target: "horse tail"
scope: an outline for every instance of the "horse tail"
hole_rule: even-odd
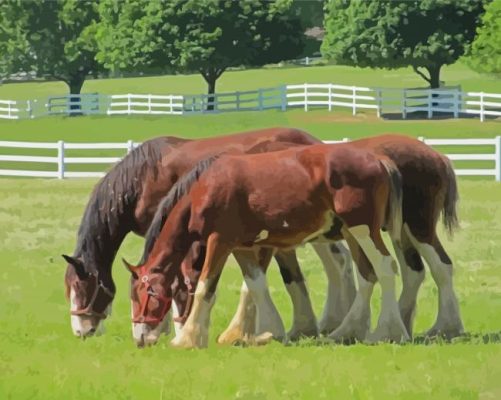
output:
[[[400,172],[394,163],[389,159],[379,159],[388,174],[390,187],[390,191],[386,211],[386,217],[385,224],[388,231],[394,240],[400,240],[402,225],[403,225],[402,208],[403,189],[402,188],[402,178]]]
[[[200,161],[188,172],[181,177],[172,187],[166,196],[160,202],[151,224],[145,236],[145,245],[141,263],[145,262],[169,215],[181,198],[189,192],[194,183],[198,181],[199,177],[218,159],[220,155],[216,155]]]
[[[452,237],[453,233],[459,226],[457,211],[457,204],[459,197],[456,176],[453,169],[451,161],[447,157],[443,156],[443,161],[445,165],[446,177],[446,191],[444,201],[442,207],[442,213],[443,223],[449,235]]]

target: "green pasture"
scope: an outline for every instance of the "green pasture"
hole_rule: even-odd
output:
[[[451,241],[441,232],[444,243],[455,263],[455,281],[467,335],[450,343],[424,341],[422,337],[408,345],[347,346],[327,345],[307,340],[288,346],[276,343],[260,348],[222,347],[215,344],[215,339],[230,320],[237,304],[241,278],[233,259],[229,261],[219,285],[218,298],[212,317],[211,342],[209,349],[184,351],[170,348],[167,337],[155,347],[137,350],[131,336],[128,294],[128,274],[118,260],[113,268],[118,290],[113,312],[105,336],[82,341],[73,337],[63,288],[64,264],[60,254],[73,252],[79,222],[95,180],[0,179],[0,395],[0,399],[305,399],[393,399],[497,399],[501,398],[501,213],[501,185],[491,180],[460,179],[460,208],[461,228]],[[491,119],[482,124],[476,119],[412,120],[382,120],[371,111],[352,116],[348,110],[300,110],[234,113],[216,115],[145,117],[140,116],[54,117],[17,121],[0,120],[0,140],[91,142],[109,142],[142,141],[162,134],[196,138],[273,126],[289,126],[302,128],[322,139],[357,138],[387,132],[438,138],[486,138],[501,135],[500,122]],[[218,83],[218,91],[243,90],[286,83],[330,82],[348,85],[402,87],[424,86],[423,81],[408,68],[393,71],[328,66],[303,68],[277,68],[226,72]],[[205,84],[199,75],[176,76],[87,81],[83,92],[122,93],[205,93]],[[449,85],[461,84],[464,90],[501,91],[501,81],[477,74],[461,64],[445,67],[442,79]],[[325,296],[325,278],[319,261],[310,248],[306,246],[298,251],[316,311],[320,314]],[[0,84],[0,99],[25,99],[65,93],[67,89],[60,82]],[[437,292],[429,273],[419,298],[416,332],[423,332],[433,324],[436,310]],[[291,305],[276,268],[272,266],[269,273],[270,290],[288,328],[291,321]],[[117,255],[135,263],[140,257],[143,239],[130,235]],[[0,148],[0,154],[55,155],[51,150],[19,150]],[[48,169],[47,165],[0,162],[0,168]],[[69,156],[124,155],[115,151],[71,151]],[[105,170],[108,166],[76,166],[81,170]],[[373,304],[375,315],[379,307],[379,291],[375,291]],[[440,148],[452,152],[470,152],[470,148]],[[491,164],[468,163],[473,168]],[[491,148],[481,147],[478,152],[492,152]]]
[[[370,111],[352,116],[349,111],[336,109],[331,112],[324,110],[314,110],[306,112],[300,109],[283,112],[277,111],[230,113],[210,115],[176,116],[115,116],[51,117],[20,121],[0,120],[0,140],[39,141],[55,142],[59,140],[70,142],[118,142],[123,143],[130,139],[139,142],[156,136],[169,135],[197,138],[276,126],[285,126],[301,128],[324,140],[335,140],[347,137],[352,139],[379,134],[385,132],[400,133],[416,137],[421,136],[429,138],[489,138],[501,135],[501,123],[493,119],[482,123],[475,119],[413,120],[389,120],[379,119]],[[0,161],[0,168],[43,170],[57,170],[56,164],[40,164]],[[66,156],[123,156],[126,151],[118,150],[66,150]],[[0,154],[56,156],[57,150],[46,150],[0,148]],[[493,146],[463,147],[439,147],[438,151],[457,153],[493,153]],[[494,163],[490,161],[456,162],[457,167],[470,168],[493,168]],[[92,171],[104,171],[108,165],[72,165],[67,166],[67,170]]]
[[[395,87],[402,88],[423,87],[427,86],[425,81],[409,68],[404,68],[393,70],[348,67],[328,65],[328,66],[294,67],[279,67],[230,71],[225,72],[217,82],[217,92],[254,90],[259,87],[263,88],[286,84],[319,83],[333,83],[343,85],[378,87]],[[86,81],[83,87],[82,93],[125,94],[129,93],[142,94],[195,94],[206,93],[207,88],[205,82],[200,74],[178,75],[96,80],[90,79]],[[460,62],[450,66],[445,66],[442,70],[441,79],[448,86],[461,84],[462,90],[501,93],[501,81],[494,77],[478,74]],[[26,83],[11,83],[0,85],[0,99],[23,100],[42,98],[52,95],[60,95],[68,92],[67,86],[62,82],[28,82]]]
[[[452,241],[445,239],[445,244],[455,262],[455,283],[468,336],[450,344],[438,342],[426,343],[421,340],[408,345],[346,346],[326,345],[307,340],[287,347],[277,343],[258,348],[220,347],[214,341],[229,321],[236,306],[241,278],[232,259],[224,270],[212,319],[210,348],[203,350],[177,350],[170,348],[167,337],[156,347],[140,350],[135,348],[131,337],[128,294],[128,274],[118,260],[113,267],[118,289],[112,317],[108,322],[105,336],[82,341],[72,336],[63,288],[64,263],[59,254],[73,251],[77,228],[94,180],[40,180],[1,179],[0,228],[0,257],[2,269],[0,273],[0,399],[276,399],[332,398],[383,399],[395,398],[416,399],[446,398],[465,399],[498,399],[501,395],[501,275],[499,269],[501,251],[501,185],[493,182],[460,180],[460,206],[461,228]],[[325,294],[325,279],[319,261],[309,247],[304,247],[299,253],[316,311],[321,312]],[[420,295],[415,332],[423,332],[433,323],[436,310],[437,292],[429,273]],[[276,268],[272,266],[269,275],[271,293],[288,327],[291,320],[291,305]],[[118,255],[135,262],[140,257],[142,240],[131,235],[127,238]],[[379,291],[375,292],[374,310],[378,309]]]

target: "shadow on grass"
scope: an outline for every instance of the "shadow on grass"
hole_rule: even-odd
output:
[[[434,111],[432,118],[428,118],[428,113],[423,111],[408,112],[404,119],[402,112],[392,112],[382,113],[382,118],[385,120],[398,121],[402,121],[435,120],[439,120],[466,119],[472,120],[481,118],[478,114],[469,114],[462,112],[459,113],[458,118],[454,117],[453,110],[450,110],[450,112],[442,112]],[[491,121],[501,120],[498,116],[484,115],[485,120],[493,120]]]
[[[403,344],[407,346],[412,345],[443,345],[466,344],[488,344],[501,343],[501,331],[485,333],[466,333],[456,338],[450,339],[438,336],[434,337],[430,337],[423,335],[416,335],[411,342]],[[303,338],[297,341],[287,343],[286,346],[299,347],[313,347],[336,346],[348,346],[357,344],[376,345],[357,341],[346,341],[343,343],[336,342],[331,340],[326,337],[321,337],[319,338]]]

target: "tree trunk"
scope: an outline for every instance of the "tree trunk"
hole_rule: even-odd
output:
[[[85,80],[85,77],[77,76],[79,77],[72,77],[66,82],[70,90],[70,116],[82,115],[81,108],[81,99],[80,94],[83,84]]]
[[[206,70],[202,69],[201,68],[200,72],[208,85],[208,101],[206,111],[212,111],[218,108],[216,103],[215,105],[216,98],[215,94],[216,82],[218,78],[222,75],[226,68],[225,67],[217,68],[213,67]]]
[[[436,66],[432,67],[427,67],[427,70],[429,74],[429,80],[430,88],[433,89],[438,89],[440,86],[440,73],[441,65]],[[432,107],[440,107],[440,104],[436,102],[432,102]],[[436,93],[432,95],[432,98],[436,98],[440,95]]]
[[[206,79],[208,86],[208,96],[207,111],[213,111],[215,108],[215,95],[214,97],[217,78],[216,79],[215,75],[211,75]]]
[[[428,67],[426,68],[429,74],[429,81],[430,87],[431,89],[435,89],[440,87],[440,73],[441,65],[440,65],[432,67]]]

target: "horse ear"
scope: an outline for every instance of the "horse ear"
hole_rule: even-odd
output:
[[[68,264],[72,265],[74,268],[77,274],[80,279],[85,279],[87,276],[83,262],[77,258],[66,255],[63,254],[62,256]]]
[[[132,265],[123,258],[122,257],[122,261],[124,265],[127,269],[133,276],[136,280],[138,277],[138,276],[136,272],[137,267]]]

